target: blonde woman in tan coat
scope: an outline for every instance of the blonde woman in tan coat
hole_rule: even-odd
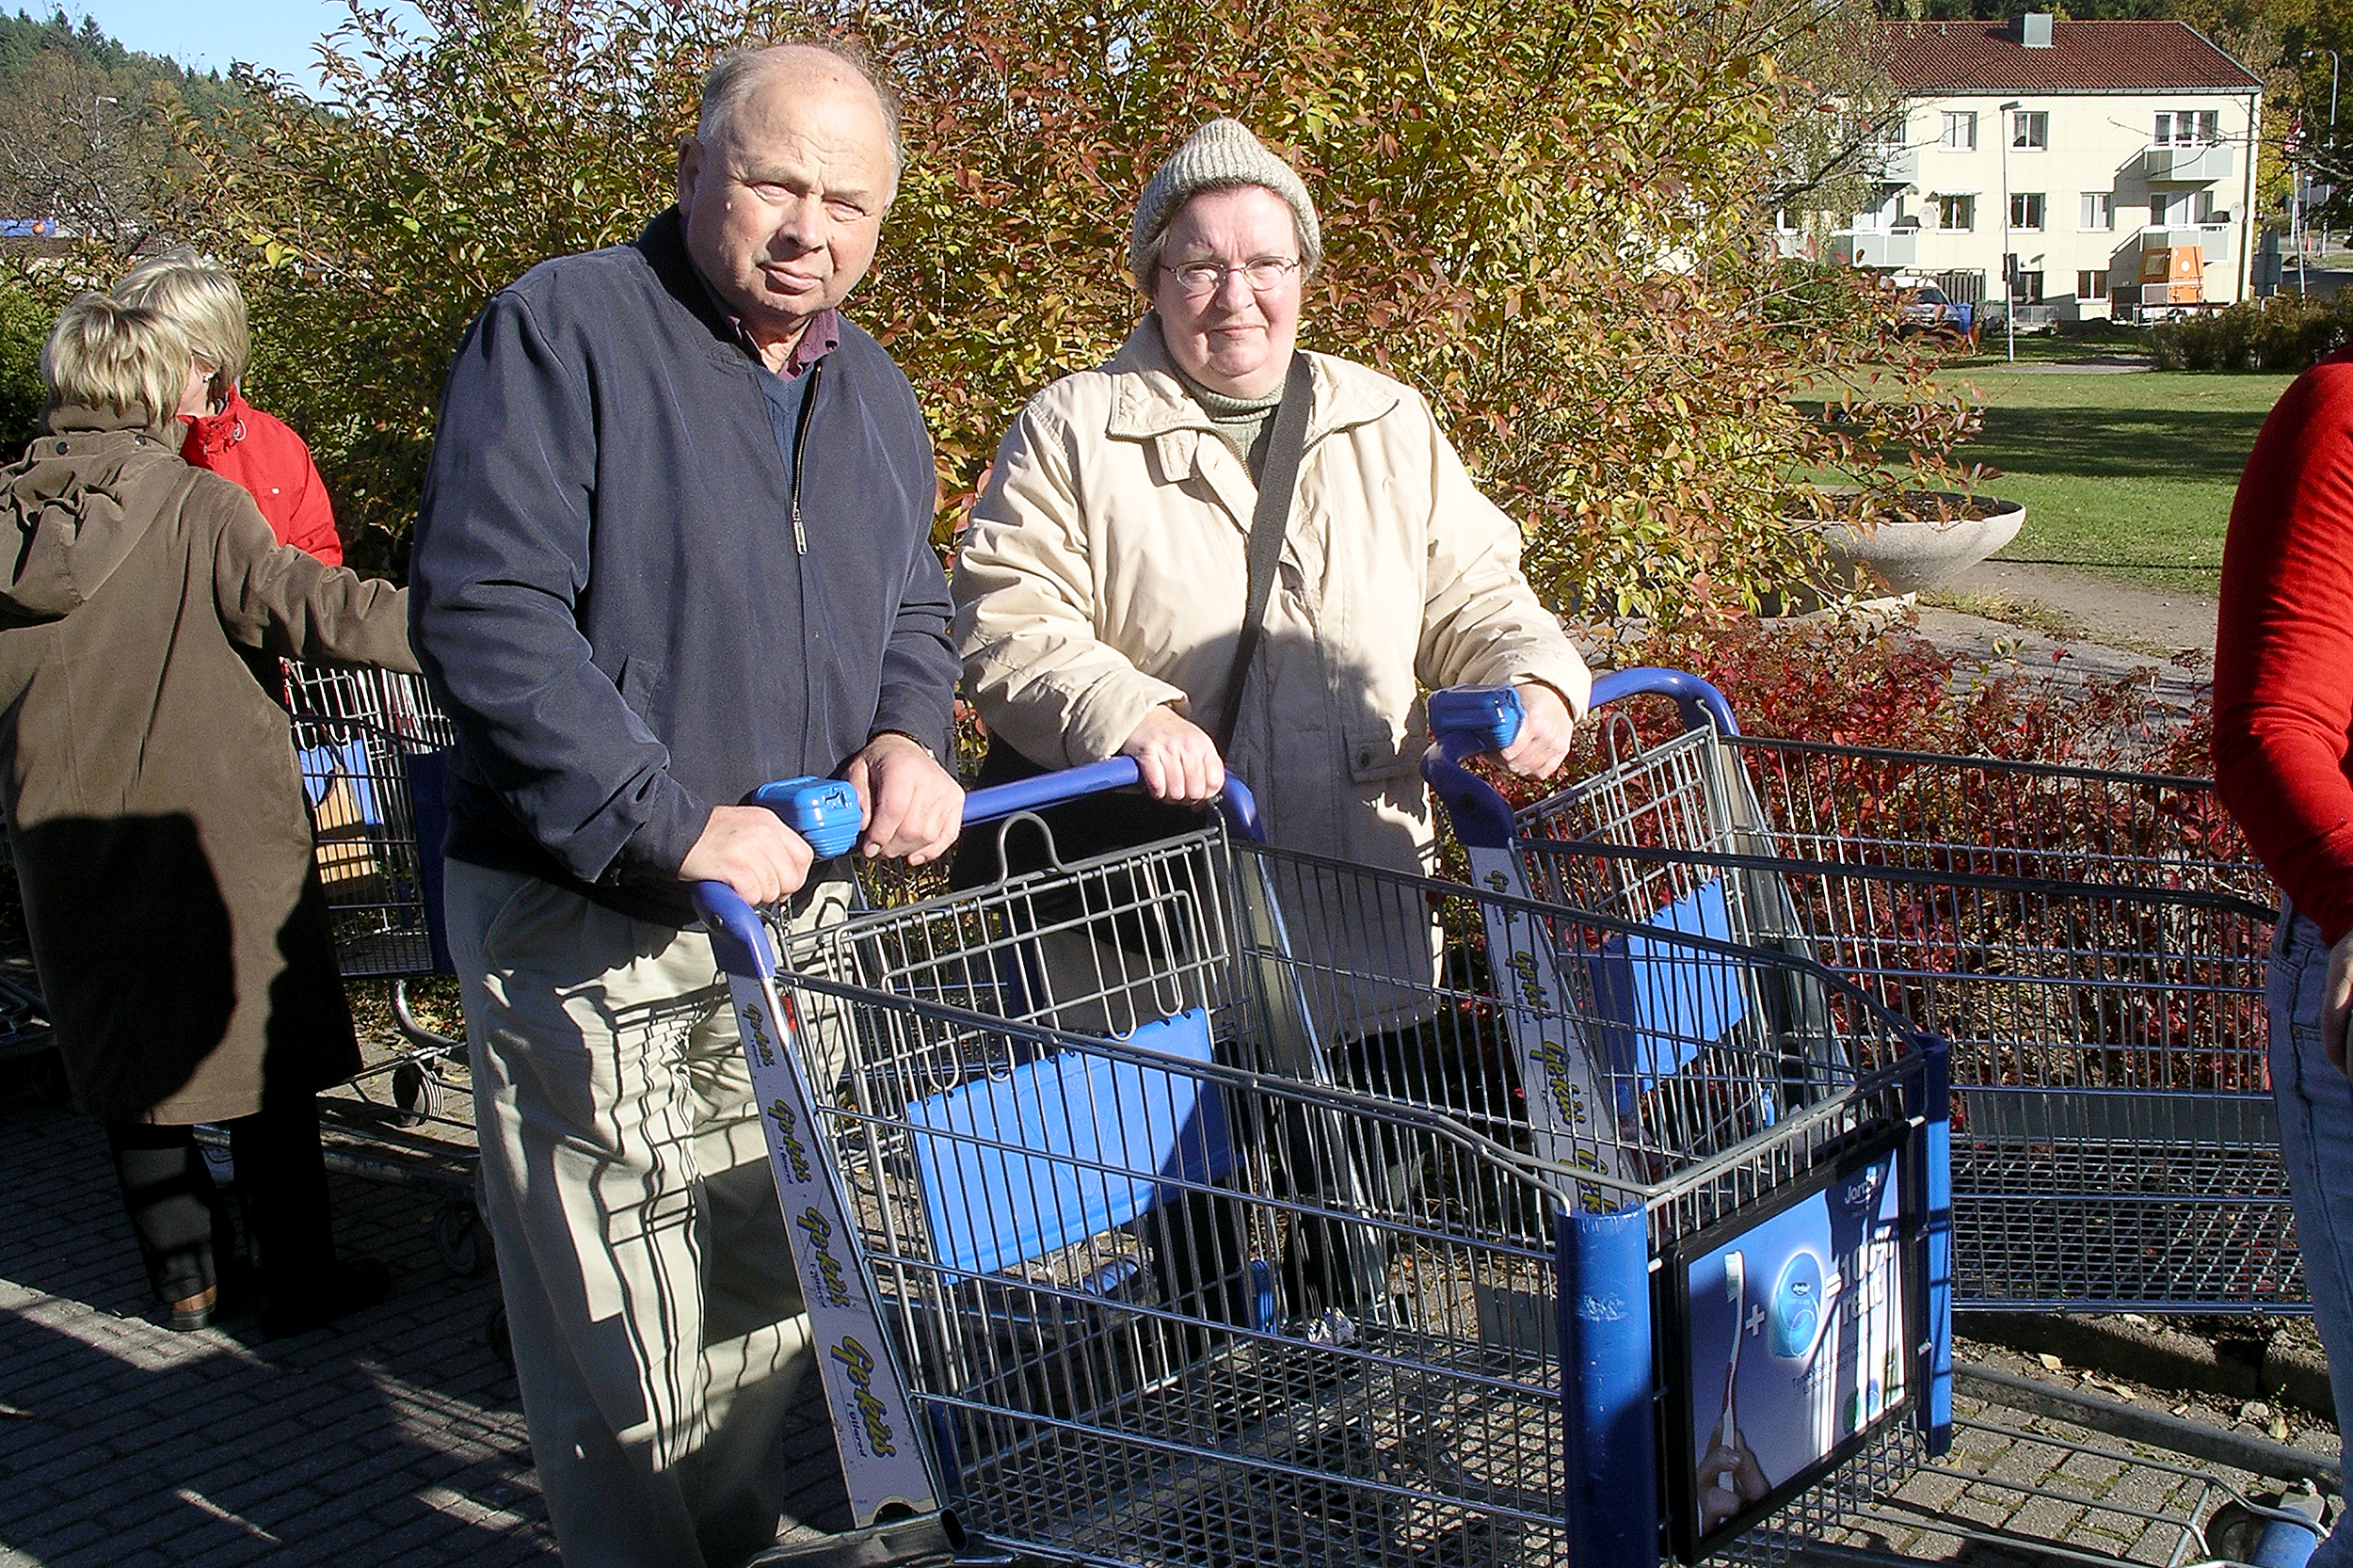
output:
[[[1059,768],[1129,754],[1159,802],[1206,801],[1230,767],[1255,791],[1273,843],[1403,873],[1423,871],[1434,833],[1417,763],[1427,743],[1421,692],[1455,684],[1516,684],[1529,718],[1503,761],[1535,777],[1558,768],[1591,689],[1586,664],[1521,574],[1517,528],[1477,490],[1421,396],[1372,369],[1323,354],[1305,354],[1310,399],[1278,570],[1237,712],[1221,712],[1246,608],[1246,552],[1272,428],[1294,356],[1304,283],[1321,257],[1314,206],[1297,175],[1236,120],[1204,125],[1144,188],[1133,227],[1130,266],[1151,309],[1110,362],[1058,381],[1032,400],[1001,444],[954,572],[955,633],[968,694],[996,741],[1039,767]],[[1427,1015],[1433,936],[1421,899],[1394,897],[1368,909],[1332,878],[1292,888],[1285,913],[1305,953],[1363,977],[1396,976],[1413,989],[1343,983],[1318,1009],[1343,1035],[1401,1026]],[[1230,723],[1231,751],[1221,757],[1212,736]]]
[[[177,408],[190,356],[180,331],[157,312],[88,294],[67,307],[44,347],[41,369],[52,397],[42,434],[0,478],[0,528],[8,564],[0,592],[0,780],[31,944],[75,1103],[105,1123],[142,1256],[174,1328],[202,1328],[218,1306],[220,1208],[193,1144],[191,1123],[226,1123],[263,1253],[268,1332],[296,1332],[382,1295],[382,1265],[335,1260],[313,1095],[357,1069],[357,1048],[333,952],[286,714],[270,693],[279,656],[411,671],[402,592],[280,545],[244,488],[181,460]]]

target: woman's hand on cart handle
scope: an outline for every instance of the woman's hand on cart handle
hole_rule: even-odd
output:
[[[1092,763],[972,791],[965,798],[963,820],[967,827],[1097,793],[1139,786],[1142,773],[1136,758],[1117,756]],[[1220,808],[1231,830],[1253,842],[1265,841],[1253,793],[1238,776],[1226,772],[1217,794]]]
[[[2353,1067],[2348,1066],[2347,1032],[2349,1022],[2353,1022],[2353,932],[2349,932],[2333,945],[2325,977],[2320,1020],[2322,1045],[2330,1063],[2353,1078]]]
[[[1556,772],[1567,757],[1575,723],[1565,698],[1547,683],[1531,680],[1515,682],[1513,689],[1523,713],[1516,736],[1497,752],[1498,758],[1510,771],[1526,777],[1542,779]]]
[[[682,881],[724,883],[746,902],[756,905],[775,902],[800,889],[814,859],[809,844],[765,806],[721,806],[714,808],[703,830],[681,862],[679,874]]]
[[[1120,754],[1136,760],[1143,787],[1155,799],[1202,805],[1218,796],[1225,780],[1225,767],[1212,737],[1165,704],[1153,707],[1120,748]]]

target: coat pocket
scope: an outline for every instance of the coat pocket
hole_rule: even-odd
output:
[[[664,667],[659,662],[632,655],[623,659],[616,684],[625,703],[642,719],[650,718],[653,704],[661,688]]]
[[[1384,725],[1356,728],[1343,731],[1350,780],[1358,784],[1380,783],[1413,773],[1426,743],[1417,731]]]

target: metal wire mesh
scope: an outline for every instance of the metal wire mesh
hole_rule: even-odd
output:
[[[414,758],[455,744],[455,729],[434,705],[421,678],[381,671],[316,667],[287,662],[285,692],[305,792],[313,821],[316,858],[332,918],[340,964],[347,979],[430,973],[433,964],[427,933],[411,778]]]
[[[1539,1000],[1498,987],[1484,952],[1489,903],[1471,889],[1229,843],[1209,833],[852,920],[785,942],[787,981],[804,1036],[842,1069],[820,1115],[851,1195],[865,1258],[890,1306],[951,1493],[967,1522],[996,1540],[1086,1560],[1132,1563],[1542,1563],[1565,1554],[1562,1405],[1553,1246],[1564,1203],[1642,1201],[1661,1239],[1706,1224],[1900,1110],[1901,1030],[1860,997],[1796,960],[1658,937],[1646,953],[1657,984],[1700,1000],[1700,1013],[1632,1016],[1608,987],[1630,930],[1515,901],[1558,947],[1561,990]],[[1510,1016],[1528,1016],[1611,1066],[1609,1124],[1541,1156],[1511,1060]],[[1341,962],[1291,950],[1287,917],[1343,931],[1401,907],[1422,912],[1387,952]],[[1813,1493],[1775,1516],[1775,1540],[1817,1534],[1886,1478]],[[1774,1027],[1801,994],[1813,1035]],[[1381,1016],[1390,1028],[1336,1035],[1330,1021]]]
[[[1956,1244],[1961,1299],[1978,1307],[2294,1309],[2305,1297],[2268,1093],[2262,984],[2274,899],[2205,781],[1689,732],[1645,748],[1621,725],[1609,732],[1618,752],[1589,780],[1522,813],[1530,884],[1545,900],[1641,919],[1711,883],[1721,887],[1744,938],[1815,956],[1896,1013],[1951,1039]]]

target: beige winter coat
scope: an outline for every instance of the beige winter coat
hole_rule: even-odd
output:
[[[1591,678],[1579,655],[1521,574],[1516,527],[1477,490],[1419,394],[1391,377],[1339,359],[1311,354],[1313,403],[1280,568],[1227,763],[1256,792],[1273,843],[1403,872],[1424,868],[1433,828],[1417,764],[1428,741],[1420,692],[1450,685],[1543,680],[1583,714]],[[1246,542],[1257,494],[1248,471],[1176,378],[1155,318],[1148,315],[1107,365],[1062,378],[1032,400],[1001,444],[954,573],[955,635],[969,696],[988,727],[1041,765],[1072,766],[1114,755],[1153,706],[1166,702],[1214,733],[1247,597]],[[1290,911],[1293,934],[1312,952],[1399,975],[1396,953],[1428,950],[1394,920],[1330,907]],[[1341,1006],[1363,1021],[1392,1007]],[[1316,904],[1339,896],[1328,887],[1305,895]]]

